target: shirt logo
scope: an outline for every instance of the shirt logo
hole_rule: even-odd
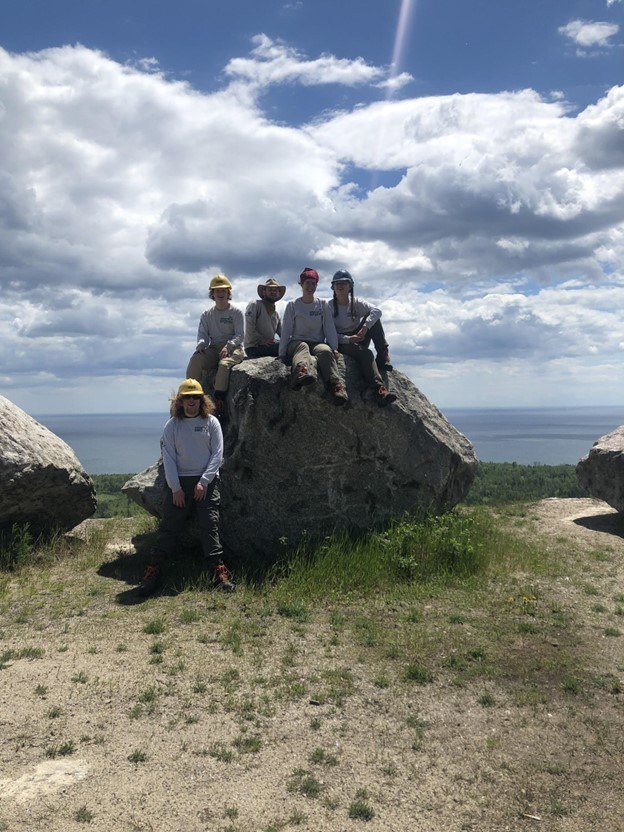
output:
[[[219,320],[221,324],[233,324],[233,318],[230,314],[230,316],[221,316]]]
[[[322,315],[322,311],[320,310],[313,310],[309,312],[309,316],[312,317],[317,317]]]

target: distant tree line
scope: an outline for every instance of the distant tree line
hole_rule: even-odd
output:
[[[474,483],[465,501],[469,505],[499,504],[517,502],[529,502],[547,498],[573,498],[586,497],[587,493],[580,486],[575,475],[575,466],[563,464],[559,465],[523,465],[513,462],[503,463],[481,462]]]
[[[574,465],[521,465],[514,462],[508,463],[481,462],[472,487],[465,501],[467,505],[492,505],[517,502],[530,502],[550,497],[561,498],[575,498],[587,496],[586,492],[578,485]],[[145,511],[120,491],[123,485],[133,474],[101,474],[92,476],[98,499],[97,517],[130,516],[140,515]]]

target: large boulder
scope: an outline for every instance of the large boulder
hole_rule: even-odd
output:
[[[588,454],[581,458],[576,467],[577,478],[580,484],[590,495],[606,502],[619,512],[624,511],[624,426],[620,426],[610,433],[597,439]]]
[[[443,512],[463,499],[471,486],[478,463],[470,442],[458,432],[401,372],[388,373],[388,386],[399,398],[387,408],[378,408],[364,389],[355,361],[339,359],[351,404],[345,408],[335,407],[320,382],[300,391],[291,390],[288,368],[275,359],[245,360],[232,370],[225,432],[225,458],[221,470],[222,489],[222,536],[225,548],[245,558],[271,560],[281,547],[295,545],[303,536],[320,537],[337,530],[362,531],[407,512]],[[160,517],[162,493],[162,465],[156,464],[124,485],[124,491],[152,513]]]
[[[0,396],[0,528],[7,529],[14,524],[29,524],[32,531],[36,533],[53,528],[63,530],[72,528],[94,513],[96,506],[96,499],[93,484],[70,447],[58,437],[4,397]]]

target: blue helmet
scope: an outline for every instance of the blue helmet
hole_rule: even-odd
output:
[[[350,286],[351,291],[353,291],[354,283],[351,274],[346,270],[342,269],[335,272],[332,279],[331,286],[332,290],[336,282],[348,282]]]

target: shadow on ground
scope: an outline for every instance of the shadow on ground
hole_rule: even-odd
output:
[[[577,518],[572,522],[589,530],[618,536],[624,538],[624,514],[615,512],[610,513],[602,513],[584,517]]]

